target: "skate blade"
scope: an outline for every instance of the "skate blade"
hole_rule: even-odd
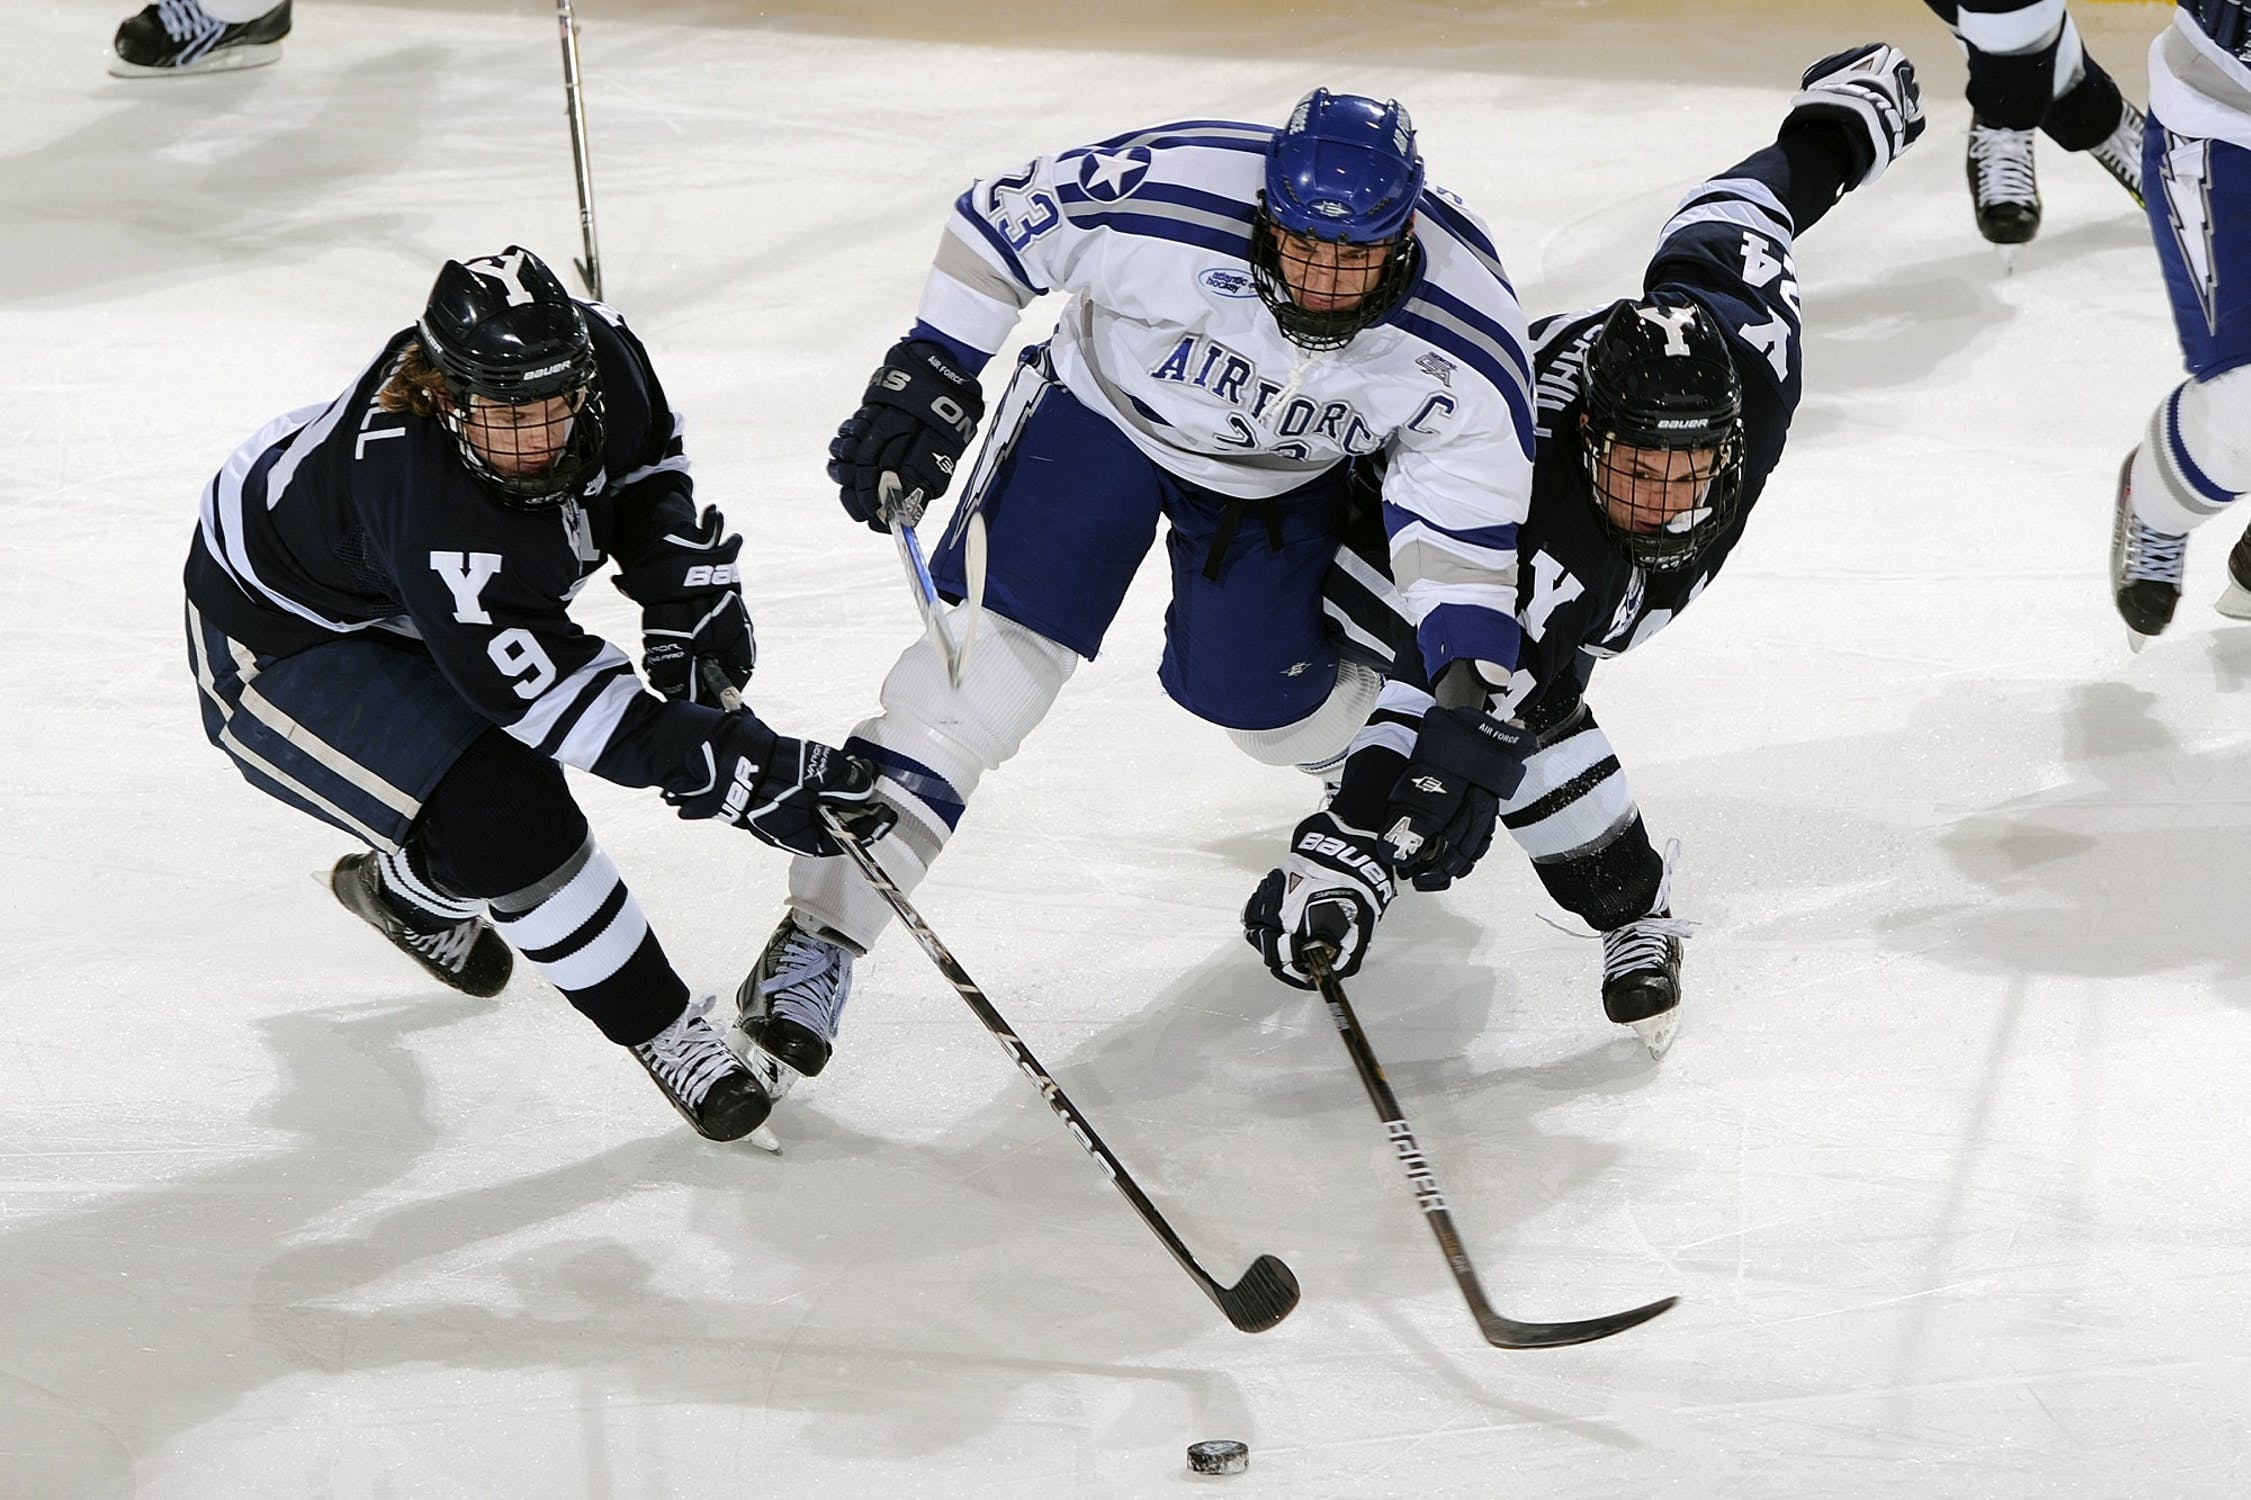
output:
[[[1661,1060],[1674,1042],[1679,1022],[1679,1006],[1656,1016],[1630,1023],[1630,1027],[1642,1042],[1653,1060]]]
[[[779,1140],[767,1125],[762,1124],[748,1133],[744,1138],[749,1144],[774,1155],[782,1155],[782,1148]]]
[[[2130,650],[2135,654],[2140,654],[2156,637],[2142,634],[2133,630],[2129,626],[2127,639]]]
[[[2018,246],[2010,244],[1995,245],[2003,276],[2013,276]]]
[[[724,1035],[725,1044],[750,1071],[772,1101],[778,1103],[785,1098],[802,1075],[750,1040],[738,1021],[728,1027]]]
[[[201,76],[268,66],[280,60],[282,45],[278,42],[261,44],[241,44],[213,53],[186,65],[150,67],[131,63],[113,53],[108,57],[107,70],[110,76],[125,79],[166,77]]]
[[[2216,612],[2230,619],[2251,621],[2251,591],[2234,582],[2232,577],[2226,589],[2214,605]]]

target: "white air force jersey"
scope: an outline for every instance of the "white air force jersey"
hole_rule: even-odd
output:
[[[1426,190],[1415,219],[1425,264],[1397,307],[1338,351],[1312,352],[1290,343],[1258,296],[1247,257],[1271,126],[1190,120],[1038,159],[1018,171],[978,181],[957,201],[918,312],[923,323],[978,351],[997,351],[1032,298],[1053,290],[1068,295],[1049,348],[1058,379],[1080,402],[1112,419],[1150,459],[1178,477],[1235,499],[1272,499],[1354,455],[1389,452],[1385,497],[1397,578],[1435,671],[1457,657],[1515,664],[1516,528],[1528,511],[1533,441],[1525,318],[1483,225],[1450,195]]]
[[[2207,25],[2220,24],[2227,33],[2242,31],[2241,16],[2230,16],[2218,0],[2192,5],[2184,2],[2173,13],[2172,24],[2153,40],[2149,54],[2149,98],[2151,110],[2168,130],[2189,137],[2224,140],[2251,151],[2251,56],[2251,47],[2239,42],[2234,50],[2213,36]]]

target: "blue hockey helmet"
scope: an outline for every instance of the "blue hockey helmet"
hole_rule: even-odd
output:
[[[1399,103],[1315,89],[1301,99],[1268,148],[1265,175],[1265,207],[1268,218],[1287,233],[1358,244],[1377,244],[1396,240],[1405,232],[1424,182],[1424,165],[1409,115]]]
[[[574,497],[602,466],[605,426],[593,345],[584,312],[546,265],[530,251],[512,245],[497,254],[444,264],[436,278],[416,330],[425,356],[444,378],[449,405],[441,417],[467,468],[496,498],[519,509],[551,509]],[[493,406],[518,407],[559,397],[568,402],[568,415],[552,424],[566,431],[558,442],[511,422],[482,420],[479,414]],[[536,441],[541,461],[518,460],[510,445]]]
[[[1253,219],[1249,258],[1258,292],[1287,338],[1307,349],[1336,350],[1388,313],[1402,298],[1420,263],[1411,227],[1425,175],[1412,124],[1400,104],[1318,89],[1304,96],[1269,144],[1258,210]],[[1337,281],[1357,276],[1362,284],[1333,306]]]

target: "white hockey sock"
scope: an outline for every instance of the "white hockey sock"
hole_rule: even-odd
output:
[[[2134,513],[2145,524],[2161,532],[2185,534],[2228,507],[2251,486],[2251,368],[2236,368],[2207,381],[2186,381],[2158,404],[2133,460],[2130,481]]]
[[[965,679],[958,690],[950,686],[944,663],[926,637],[907,649],[886,679],[881,692],[882,713],[856,727],[848,748],[876,760],[882,775],[877,794],[901,813],[897,827],[872,852],[901,890],[911,892],[940,853],[983,774],[1007,760],[1044,716],[1079,661],[1070,650],[987,610]],[[891,909],[846,860],[798,858],[791,863],[789,905],[803,918],[866,950],[889,922]]]

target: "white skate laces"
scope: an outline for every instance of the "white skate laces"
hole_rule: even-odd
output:
[[[1975,197],[1980,208],[2006,202],[2034,206],[2039,202],[2033,152],[2033,132],[1972,124],[1969,141],[1969,159],[1975,174]]]
[[[693,1118],[716,1083],[729,1074],[743,1072],[743,1065],[726,1047],[719,1034],[704,1019],[717,999],[708,993],[691,1001],[673,1023],[648,1041],[633,1046],[632,1051],[679,1108]]]
[[[224,29],[224,24],[210,17],[195,0],[159,0],[157,7],[159,20],[174,43],[183,46],[215,36]]]
[[[824,1043],[833,1044],[840,1028],[841,1012],[849,991],[853,955],[849,950],[815,936],[794,924],[759,985],[767,1017],[791,1020],[819,1037]]]

